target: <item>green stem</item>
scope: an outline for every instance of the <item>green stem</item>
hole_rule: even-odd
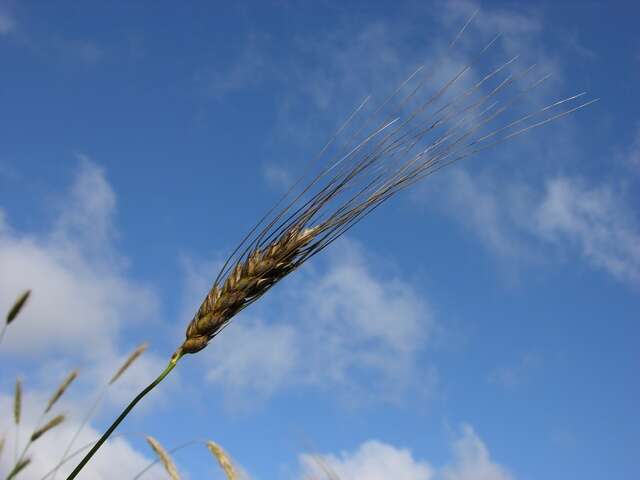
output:
[[[113,423],[85,456],[73,471],[66,479],[70,480],[74,479],[97,451],[140,400],[158,385],[173,369],[182,355],[182,352],[177,352],[171,359],[168,365],[162,373],[149,385],[136,396]]]

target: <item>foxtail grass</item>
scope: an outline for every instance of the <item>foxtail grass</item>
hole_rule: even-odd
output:
[[[517,110],[518,104],[530,99],[531,93],[548,79],[549,75],[537,73],[534,64],[508,73],[519,57],[513,56],[488,69],[480,64],[498,40],[498,34],[488,44],[480,46],[472,58],[449,79],[428,92],[426,87],[439,69],[420,66],[368,115],[363,113],[371,97],[367,97],[323,147],[304,173],[278,202],[250,230],[227,258],[200,306],[187,326],[185,337],[160,375],[133,399],[69,476],[67,480],[74,479],[86,464],[140,400],[152,390],[172,371],[183,356],[201,351],[222,331],[237,314],[259,299],[283,279],[336,240],[395,195],[444,168],[586,107],[597,100],[583,101],[584,92],[557,100],[514,119],[504,114]],[[454,93],[466,73],[475,68],[480,69],[480,80],[462,88],[462,93]],[[449,56],[469,24],[469,19],[447,48]]]

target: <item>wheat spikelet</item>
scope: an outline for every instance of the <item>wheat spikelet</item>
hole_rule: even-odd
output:
[[[236,480],[237,478],[236,472],[230,459],[226,453],[219,445],[212,441],[207,441],[207,447],[217,460],[220,466],[225,473],[228,480]]]
[[[58,388],[54,393],[50,399],[44,412],[45,414],[48,413],[55,404],[62,396],[70,385],[78,376],[78,371],[74,370],[65,378]]]
[[[109,386],[110,385],[117,381],[128,368],[146,351],[148,347],[148,343],[145,342],[139,345],[129,356],[122,365],[116,372],[109,382]]]
[[[65,415],[58,415],[52,419],[40,428],[34,431],[30,438],[30,442],[34,442],[47,432],[53,429],[63,423],[65,419]]]
[[[31,290],[27,290],[21,294],[16,300],[14,304],[7,314],[6,319],[6,324],[10,324],[15,319],[22,309],[26,303],[31,294]]]
[[[21,417],[22,403],[22,381],[18,378],[16,381],[14,395],[13,411],[14,421],[16,425],[20,424]]]
[[[31,463],[31,462],[30,458],[26,458],[21,460],[16,464],[7,477],[6,480],[11,480],[14,478]]]
[[[147,436],[146,439],[148,443],[153,450],[159,457],[165,469],[165,470],[172,480],[180,480],[180,476],[174,463],[168,453],[156,439],[150,436]]]

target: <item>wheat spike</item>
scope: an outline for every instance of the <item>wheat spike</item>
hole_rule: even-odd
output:
[[[20,460],[14,467],[11,471],[11,473],[7,476],[6,480],[11,480],[14,478],[31,463],[31,462],[30,458],[27,458]]]
[[[118,370],[114,375],[109,382],[109,386],[110,385],[117,381],[128,368],[146,351],[148,347],[148,343],[145,342],[139,345],[129,356]]]
[[[159,457],[167,473],[172,480],[180,480],[180,476],[174,463],[168,453],[156,439],[150,436],[147,436],[146,439],[148,443],[153,450]]]
[[[194,353],[202,349],[234,315],[264,294],[272,286],[298,266],[304,249],[314,237],[315,229],[302,229],[294,227],[286,232],[277,240],[263,250],[257,249],[250,254],[245,263],[237,265],[220,288],[216,286],[208,294],[198,312],[188,327],[185,341],[181,348],[183,353]]]
[[[14,402],[13,407],[14,421],[16,425],[20,424],[21,417],[22,401],[22,381],[18,378],[16,381],[14,395]]]
[[[52,419],[40,428],[34,431],[30,438],[30,442],[34,442],[47,432],[53,429],[63,423],[65,419],[65,415],[58,415]]]
[[[185,341],[176,352],[177,357],[202,350],[228,323],[234,316],[307,260],[325,248],[391,197],[428,176],[451,164],[485,150],[593,103],[589,101],[573,107],[563,106],[585,95],[579,94],[556,101],[514,120],[503,116],[518,102],[547,79],[547,74],[530,80],[534,65],[517,72],[505,74],[503,70],[518,58],[512,57],[483,73],[481,79],[461,93],[449,94],[453,87],[482,57],[496,43],[497,35],[466,65],[425,100],[415,100],[430,76],[420,79],[384,119],[375,114],[402,90],[398,88],[349,139],[353,145],[330,156],[316,173],[305,173],[281,200],[289,203],[277,210],[278,204],[264,216],[244,238],[226,261],[201,305],[186,329]],[[566,110],[554,114],[551,110],[560,106]],[[415,71],[403,85],[415,76]],[[318,159],[325,153],[326,145]]]
[[[21,294],[16,300],[14,304],[7,314],[6,319],[6,324],[10,324],[17,316],[25,305],[31,294],[31,290],[27,290]]]
[[[6,438],[4,434],[0,440],[0,459],[2,456],[2,452],[3,454]]]
[[[207,441],[207,447],[217,460],[220,466],[225,473],[228,480],[235,480],[238,478],[232,463],[230,459],[226,453],[219,445],[212,441]]]
[[[74,370],[65,378],[58,388],[54,393],[50,399],[44,412],[45,414],[49,412],[56,402],[60,399],[72,382],[76,379],[78,375],[78,371]]]

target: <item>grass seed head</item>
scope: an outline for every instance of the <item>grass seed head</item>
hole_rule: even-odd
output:
[[[30,438],[31,442],[34,442],[46,433],[51,430],[63,423],[65,419],[65,415],[58,415],[52,419],[40,428],[34,431]]]
[[[145,342],[139,345],[129,356],[118,370],[114,375],[109,382],[109,385],[115,383],[134,362],[146,351],[148,347],[148,343]]]
[[[228,480],[237,480],[237,476],[232,463],[230,459],[226,453],[219,445],[212,441],[207,441],[207,447],[217,460],[220,466],[225,473]]]
[[[16,300],[14,304],[7,314],[6,319],[6,324],[9,324],[14,321],[17,316],[25,305],[31,294],[31,290],[27,290],[21,294]]]
[[[16,381],[14,395],[14,403],[13,407],[14,421],[16,425],[20,424],[22,405],[22,381],[18,378]]]
[[[148,443],[153,450],[159,458],[171,480],[181,480],[177,469],[174,463],[168,453],[156,439],[150,436],[147,436],[146,439]]]
[[[50,399],[45,410],[45,414],[49,412],[56,402],[60,399],[72,382],[76,379],[78,375],[78,371],[74,370],[65,378],[58,388],[54,393]]]
[[[11,480],[13,479],[32,462],[30,458],[24,458],[17,463],[11,471],[9,475],[7,476],[6,480]]]

